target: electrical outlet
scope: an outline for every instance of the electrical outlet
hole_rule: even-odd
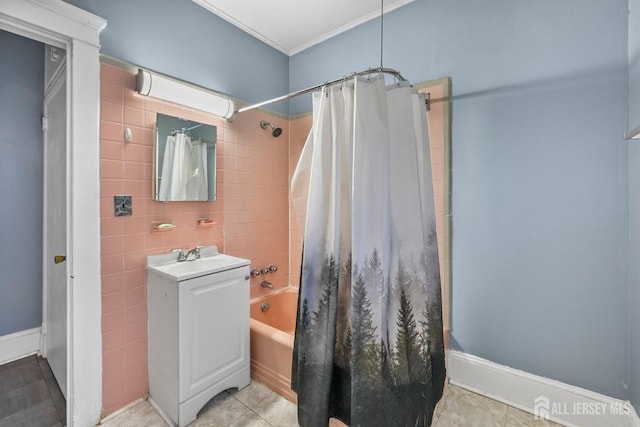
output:
[[[132,216],[132,195],[114,195],[114,212],[116,217],[125,216]]]

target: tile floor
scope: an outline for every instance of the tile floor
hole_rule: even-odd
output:
[[[51,370],[46,360],[34,355],[5,364],[0,366],[0,426],[5,427],[19,426],[40,427],[61,427],[65,425],[66,419],[66,408],[65,401]]]
[[[222,393],[210,401],[201,411],[197,419],[190,427],[297,427],[297,412],[296,405],[279,396],[260,383],[253,381],[250,386],[240,391],[230,391]],[[436,427],[513,427],[517,426],[536,427],[552,427],[558,424],[542,420],[535,420],[532,415],[493,400],[452,385],[447,385],[442,399],[437,408],[432,425]],[[105,427],[160,427],[166,425],[148,402],[144,401],[104,423]],[[337,426],[341,424],[331,422],[331,426]]]

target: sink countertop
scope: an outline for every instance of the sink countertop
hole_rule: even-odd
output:
[[[201,247],[201,258],[190,261],[177,262],[178,253],[170,253],[147,256],[147,269],[153,271],[173,280],[182,281],[235,268],[250,264],[249,260],[222,254],[218,252],[217,246]]]

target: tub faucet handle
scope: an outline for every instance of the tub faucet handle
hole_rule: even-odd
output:
[[[250,272],[251,277],[257,277],[261,274],[260,270],[256,269],[252,269]]]
[[[275,272],[279,269],[278,268],[276,265],[272,264],[268,266],[268,268],[270,272]]]
[[[269,267],[267,266],[264,267],[260,269],[262,270],[260,270],[262,274],[268,274],[270,271]]]

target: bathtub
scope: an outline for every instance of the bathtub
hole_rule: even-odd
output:
[[[289,287],[280,291],[261,297],[252,300],[250,306],[251,373],[252,377],[261,382],[280,395],[295,403],[297,395],[291,389],[291,374],[294,336],[298,295],[298,288]],[[263,303],[269,304],[269,308],[264,312],[260,309]]]

